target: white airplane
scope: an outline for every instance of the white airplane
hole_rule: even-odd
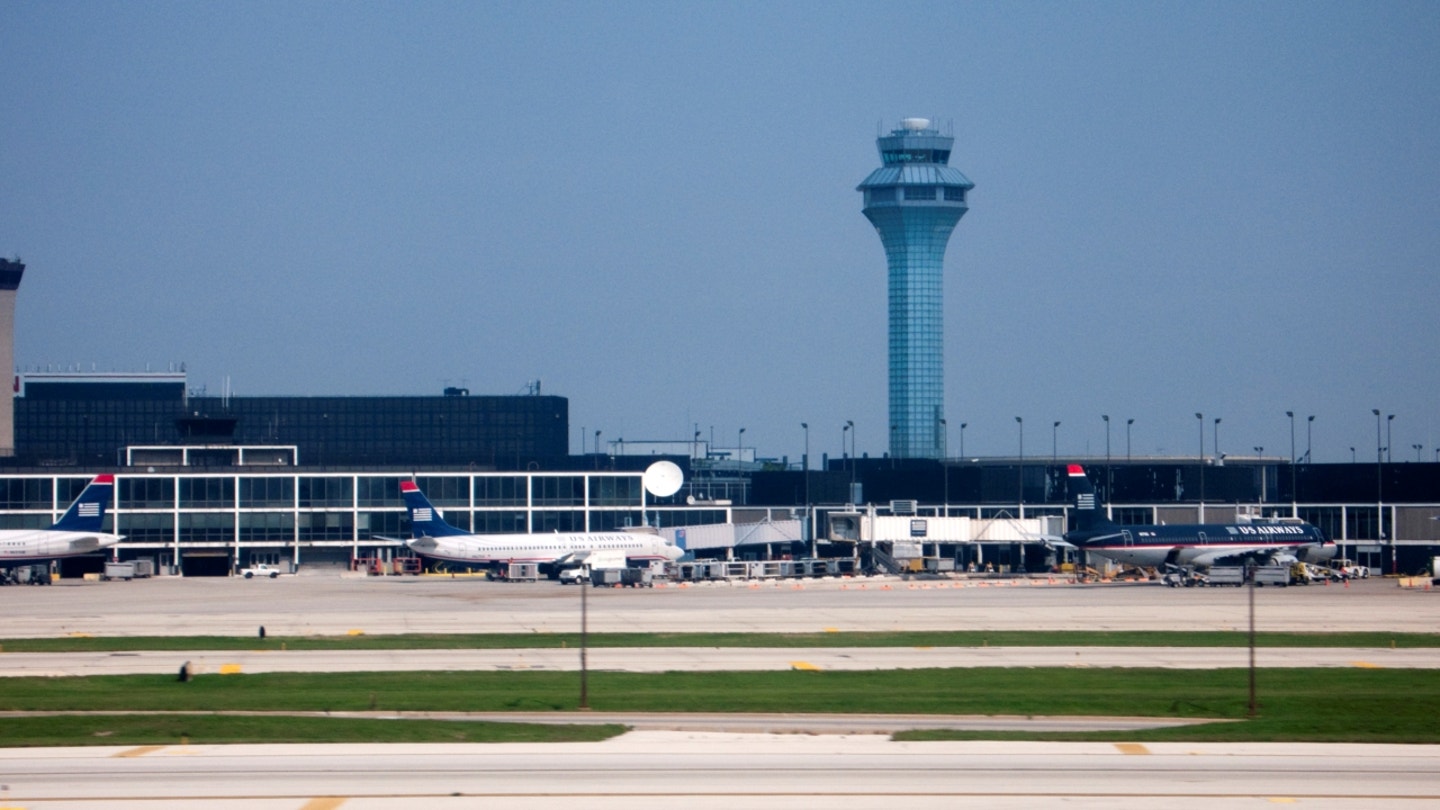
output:
[[[592,553],[604,551],[622,551],[628,561],[676,560],[685,554],[684,549],[667,542],[657,534],[622,531],[600,532],[558,532],[550,534],[473,534],[450,525],[413,482],[404,481],[400,485],[402,496],[409,510],[413,537],[404,542],[421,556],[439,560],[491,567],[516,562],[532,562],[547,566],[553,571],[568,563],[579,562]]]
[[[114,475],[104,474],[95,477],[87,486],[59,520],[46,529],[20,529],[0,530],[0,568],[43,562],[97,552],[115,545],[124,536],[103,532],[103,525],[107,506],[112,497],[114,486]]]

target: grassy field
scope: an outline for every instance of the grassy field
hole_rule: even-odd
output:
[[[1238,721],[1152,731],[1051,734],[913,732],[906,739],[1018,738],[1157,741],[1168,740],[1440,743],[1440,681],[1429,671],[1366,669],[1267,669],[1260,672],[1258,718],[1247,721],[1247,671],[1243,670],[1081,669],[1033,668],[851,672],[589,673],[589,704],[596,711],[681,712],[895,713],[1006,715],[1104,715],[1171,717]],[[182,684],[172,676],[137,675],[82,678],[16,678],[4,680],[0,711],[310,712],[371,711],[575,711],[578,699],[579,673],[541,672],[416,672],[394,673],[207,675]],[[616,730],[566,726],[517,730],[505,724],[399,720],[209,716],[81,716],[6,718],[0,725],[0,746],[252,742],[512,740],[514,734],[552,735],[546,739],[600,739]]]
[[[587,643],[593,647],[734,647],[747,648],[810,647],[981,647],[986,646],[1245,647],[1249,636],[1243,632],[1079,631],[1057,632],[1029,631],[951,631],[945,632],[770,633],[590,633]],[[449,635],[400,635],[224,637],[88,637],[0,639],[0,652],[176,651],[376,649],[505,649],[578,648],[579,633],[549,633]],[[1440,648],[1440,634],[1369,632],[1323,633],[1270,633],[1257,633],[1257,647],[1287,647]]]
[[[561,725],[428,720],[407,720],[272,716],[180,715],[65,715],[5,718],[0,725],[0,746],[15,747],[104,745],[137,745],[376,742],[391,743],[510,743],[593,742],[625,732],[620,725]]]

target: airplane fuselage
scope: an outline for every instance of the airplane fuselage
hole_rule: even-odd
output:
[[[1064,535],[1065,541],[1081,549],[1122,563],[1143,567],[1159,567],[1165,565],[1206,567],[1217,564],[1257,561],[1280,562],[1288,560],[1319,564],[1334,556],[1337,548],[1315,526],[1299,521],[1267,519],[1243,523],[1126,525],[1116,524],[1100,509],[1095,490],[1080,464],[1068,466],[1068,481],[1073,497],[1072,530]]]
[[[656,535],[625,532],[582,533],[465,535],[418,538],[408,541],[409,546],[423,556],[446,561],[483,565],[500,563],[523,562],[551,564],[596,551],[622,551],[630,561],[676,560],[683,552]]]
[[[1308,524],[1259,522],[1240,524],[1138,525],[1124,525],[1067,534],[1066,539],[1074,545],[1116,561],[1142,567],[1158,567],[1166,564],[1184,566],[1206,566],[1233,559],[1292,556],[1301,562],[1320,563],[1334,556],[1337,548],[1317,528]]]
[[[31,530],[0,530],[0,566],[6,566],[40,562],[97,552],[114,545],[122,538],[118,535],[93,532],[78,532],[35,529]]]

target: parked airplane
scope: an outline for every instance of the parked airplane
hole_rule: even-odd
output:
[[[684,555],[684,549],[668,543],[657,534],[623,531],[599,532],[559,532],[548,534],[473,534],[450,525],[413,482],[404,481],[400,485],[402,496],[409,510],[413,537],[404,542],[422,557],[488,567],[515,562],[537,562],[554,572],[570,563],[578,563],[593,552],[619,550],[631,561],[675,560]]]
[[[1335,555],[1336,547],[1315,526],[1302,522],[1270,520],[1231,524],[1143,525],[1120,525],[1109,520],[1098,507],[1094,488],[1081,465],[1068,466],[1068,480],[1074,500],[1074,528],[1063,536],[1066,542],[1079,548],[1121,562],[1143,567],[1184,566],[1208,567],[1220,563],[1241,563],[1247,560],[1263,564],[1291,562],[1321,563]]]
[[[115,545],[123,536],[102,532],[106,508],[112,497],[114,485],[113,474],[95,476],[59,520],[46,529],[20,529],[0,530],[0,568],[52,561],[57,559],[93,553]]]

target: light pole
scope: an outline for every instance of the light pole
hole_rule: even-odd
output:
[[[587,594],[590,585],[589,581],[582,580],[578,582],[582,598],[581,603],[580,663],[580,684],[579,709],[588,711],[590,707],[588,701],[588,599]]]
[[[1197,411],[1195,414],[1199,425],[1199,491],[1199,503],[1198,512],[1199,518],[1198,522],[1204,523],[1204,465],[1203,433],[1204,419],[1203,413]]]
[[[1019,438],[1019,468],[1017,501],[1020,520],[1024,518],[1023,497],[1023,472],[1024,464],[1023,441],[1023,418],[1016,415],[1015,420],[1018,426]]]
[[[1059,421],[1054,421],[1052,428],[1052,466],[1056,465],[1058,461],[1058,428],[1062,423]]]
[[[1415,449],[1417,454],[1417,463],[1421,462],[1421,452],[1423,445],[1418,443],[1411,446]]]
[[[1016,415],[1015,420],[1018,426],[1019,434],[1019,459],[1018,516],[1020,520],[1024,520],[1024,506],[1023,491],[1024,469],[1023,434],[1023,419]],[[1024,554],[1024,545],[1020,543],[1018,557],[1018,572],[1025,573]]]
[[[599,469],[601,456],[601,452],[600,439],[602,432],[600,429],[595,432],[595,448],[597,456],[596,465],[596,469]]]
[[[1219,449],[1218,436],[1218,425],[1221,423],[1222,419],[1217,416],[1214,420],[1214,432],[1213,451],[1217,457],[1223,459],[1223,455]]]
[[[847,420],[842,430],[842,455],[844,455],[844,442],[847,434],[852,435],[852,449],[853,447],[853,435],[852,433],[854,426],[853,420]],[[850,458],[849,462],[852,475],[851,478],[851,489],[850,493],[853,497],[853,487],[855,480],[855,460]]]
[[[1311,453],[1312,451],[1312,432],[1313,422],[1315,418],[1314,414],[1307,417],[1307,450],[1305,457],[1307,465],[1312,464],[1313,460]]]
[[[738,501],[742,504],[746,502],[745,493],[745,488],[741,469],[743,452],[743,434],[747,428],[741,427],[737,433],[736,466],[736,484],[738,495]]]
[[[1297,498],[1295,493],[1296,475],[1295,467],[1296,463],[1295,452],[1295,442],[1294,411],[1285,411],[1290,423],[1291,454],[1290,463],[1290,467],[1292,482],[1291,492],[1292,496],[1292,517],[1298,517],[1298,509]]]
[[[1254,446],[1254,450],[1258,461],[1260,465],[1261,478],[1260,497],[1260,503],[1265,503],[1265,493],[1267,477],[1265,466],[1263,460],[1263,446]]]
[[[948,421],[943,417],[939,419],[939,423],[942,429],[942,467],[943,479],[942,516],[948,517]]]
[[[1110,469],[1111,461],[1110,428],[1110,418],[1107,413],[1101,417],[1105,425],[1106,439],[1106,477],[1104,501],[1108,504],[1111,500],[1110,494],[1111,480]]]
[[[1126,433],[1127,447],[1127,464],[1131,461],[1131,428],[1135,420],[1134,418],[1128,418],[1126,424],[1127,429]]]
[[[1255,648],[1256,641],[1255,628],[1255,590],[1256,586],[1254,561],[1247,563],[1245,573],[1249,581],[1248,598],[1249,629],[1248,638],[1249,657],[1248,676],[1248,691],[1249,695],[1247,716],[1255,718],[1257,708],[1256,693]]]
[[[809,453],[809,432],[808,423],[802,422],[801,425],[804,432],[804,453],[803,457],[805,500],[806,541],[810,541],[812,539],[809,532],[811,496],[810,496]]]
[[[1381,442],[1381,413],[1379,409],[1372,409],[1372,414],[1376,417],[1377,435],[1377,538],[1383,542],[1385,536],[1383,516],[1383,470],[1384,448]],[[1392,567],[1391,574],[1395,573],[1394,568],[1393,547],[1392,549]]]
[[[959,439],[959,455],[963,462],[965,454],[964,451],[964,432],[969,423],[963,422],[960,424]]]
[[[1385,454],[1387,463],[1393,461],[1393,438],[1391,428],[1395,414],[1388,414],[1386,421],[1386,447]]]

